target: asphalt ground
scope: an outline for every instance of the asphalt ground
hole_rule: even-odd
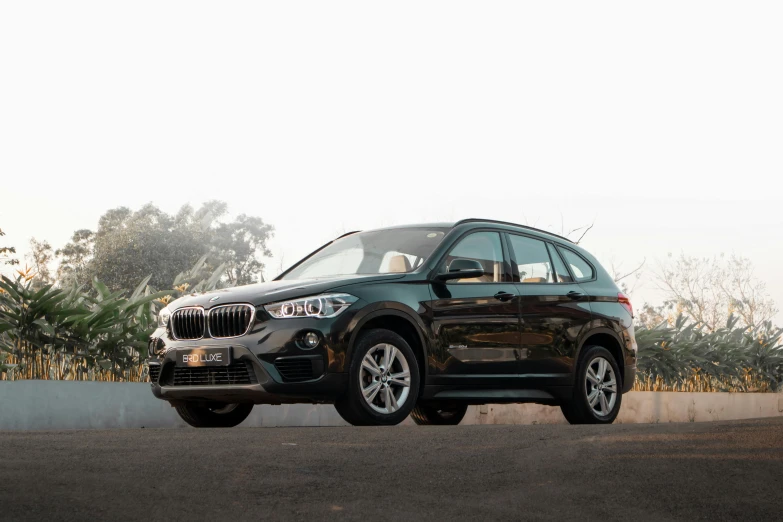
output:
[[[357,520],[393,521],[406,520],[761,520],[783,520],[783,418],[748,421],[645,425],[579,426],[560,425],[355,428],[266,428],[16,432],[0,432],[0,520]]]

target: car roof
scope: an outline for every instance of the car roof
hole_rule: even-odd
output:
[[[535,233],[568,242],[573,244],[573,241],[565,237],[540,229],[520,224],[509,222],[490,219],[476,218],[468,218],[453,222],[423,223],[399,225],[384,227],[375,230],[381,230],[407,228],[432,228],[451,229],[461,225],[466,225],[470,224],[479,225],[502,226],[505,230],[513,229],[517,229],[521,231],[531,231]],[[358,231],[345,234],[348,235],[358,232]]]
[[[454,228],[459,225],[472,223],[475,224],[480,224],[501,225],[510,228],[522,229],[524,231],[532,231],[536,233],[560,239],[569,243],[574,243],[570,239],[548,231],[525,225],[509,222],[497,220],[480,218],[469,218],[458,221],[454,224]]]

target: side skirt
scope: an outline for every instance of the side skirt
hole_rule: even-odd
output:
[[[442,386],[426,385],[420,398],[427,400],[454,400],[470,404],[497,404],[534,403],[548,405],[558,405],[571,398],[573,389],[571,386],[551,387],[540,389],[521,389],[487,388],[475,386]]]

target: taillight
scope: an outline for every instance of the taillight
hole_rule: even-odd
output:
[[[618,296],[618,301],[630,314],[633,319],[634,316],[633,307],[628,296],[619,291]]]

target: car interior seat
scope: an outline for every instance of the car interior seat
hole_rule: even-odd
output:
[[[390,258],[388,273],[405,273],[411,271],[412,267],[408,259],[405,255],[396,255]]]

